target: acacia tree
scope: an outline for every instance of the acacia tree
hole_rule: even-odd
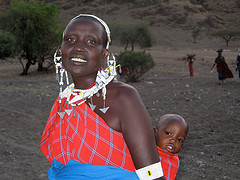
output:
[[[224,39],[226,43],[227,48],[229,44],[229,42],[234,36],[240,36],[240,30],[219,30],[214,32],[210,35]]]
[[[147,48],[152,46],[153,44],[152,36],[149,29],[147,25],[142,23],[135,23],[135,24],[128,22],[114,21],[116,22],[110,23],[110,25],[113,39],[117,39],[119,40],[121,45],[125,45],[125,49],[126,51],[129,45],[131,46],[131,49],[133,52],[135,44],[138,44],[140,48]]]
[[[21,53],[21,56],[27,60],[25,67],[23,64],[23,70],[22,75],[26,75],[30,66],[34,64],[43,57],[45,57],[57,44],[60,44],[61,34],[62,28],[60,25],[58,16],[59,14],[59,10],[57,6],[52,4],[46,5],[42,2],[38,2],[33,0],[15,0],[11,2],[8,10],[0,16],[0,23],[1,29],[8,31],[15,35],[16,39],[16,48],[18,53]],[[39,62],[40,67],[44,59],[44,58]]]

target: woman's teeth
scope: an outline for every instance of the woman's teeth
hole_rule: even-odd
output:
[[[72,61],[80,62],[84,62],[82,63],[87,62],[86,60],[79,58],[71,58]]]

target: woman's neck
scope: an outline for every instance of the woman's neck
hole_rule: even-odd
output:
[[[95,82],[96,80],[96,76],[94,77],[72,77],[74,84],[76,89],[87,89],[92,86]]]

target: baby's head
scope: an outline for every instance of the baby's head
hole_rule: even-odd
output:
[[[174,114],[167,114],[163,116],[157,122],[155,127],[154,129],[156,140],[156,142],[157,146],[166,151],[174,154],[180,152],[181,148],[182,148],[183,144],[188,132],[188,126],[186,122],[181,116]]]

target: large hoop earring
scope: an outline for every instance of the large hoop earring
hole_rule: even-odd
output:
[[[59,47],[54,54],[54,61],[56,72],[56,79],[59,83],[59,78],[60,70],[62,67],[62,60],[61,62],[62,57],[62,53]]]
[[[58,48],[55,53],[54,56],[54,61],[56,69],[56,78],[59,84],[59,89],[60,87],[59,94],[59,103],[61,104],[62,95],[63,89],[64,81],[63,79],[65,74],[66,81],[66,85],[69,86],[69,82],[68,75],[67,71],[63,68],[62,63],[62,52],[60,48]],[[59,76],[60,74],[60,78]]]

